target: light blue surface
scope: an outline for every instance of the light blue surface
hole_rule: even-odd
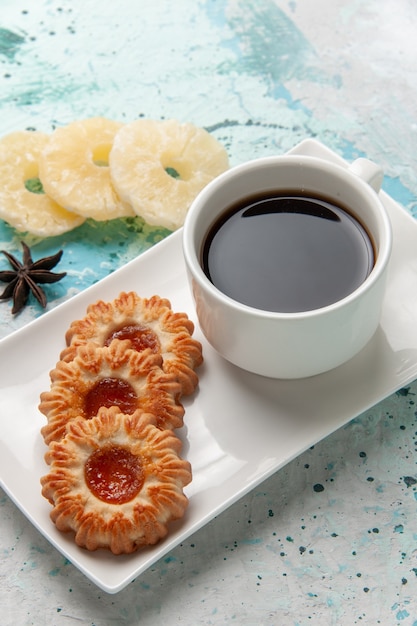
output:
[[[348,160],[365,155],[383,165],[386,175],[383,188],[412,214],[417,215],[417,156],[415,8],[410,0],[369,1],[323,0],[308,2],[260,0],[142,1],[105,2],[72,0],[25,3],[20,0],[0,0],[0,135],[27,128],[45,131],[83,117],[100,115],[126,122],[139,117],[174,118],[204,126],[226,146],[232,165],[265,155],[284,153],[304,138],[315,137]],[[287,466],[175,550],[116,596],[105,596],[41,537],[4,494],[0,499],[0,577],[1,625],[38,625],[224,624],[289,626],[375,624],[417,625],[417,432],[416,411],[417,383],[413,383],[356,419]],[[65,253],[56,271],[68,271],[67,279],[48,287],[49,309],[116,269],[167,234],[163,229],[148,227],[139,219],[104,224],[88,223],[65,236],[45,240],[24,236],[36,259],[62,248]],[[10,304],[0,302],[0,338],[43,312],[35,302],[15,319],[10,314]],[[20,235],[0,221],[0,247],[20,256]],[[410,297],[416,297],[416,285],[410,285]],[[8,266],[0,257],[0,270]]]

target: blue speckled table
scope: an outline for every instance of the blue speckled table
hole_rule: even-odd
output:
[[[417,214],[417,83],[416,12],[412,0],[318,0],[311,2],[260,0],[142,1],[52,0],[0,0],[0,135],[27,128],[45,131],[83,117],[101,115],[125,122],[139,117],[175,118],[205,127],[226,146],[232,165],[260,156],[283,153],[305,138],[317,138],[347,160],[363,154],[380,163],[385,171],[384,189],[412,215]],[[91,625],[226,624],[283,626],[377,624],[417,625],[417,383],[411,383],[361,415],[286,466],[174,550],[117,595],[110,596],[95,587],[38,533],[3,492],[0,496],[0,600],[2,625]],[[166,230],[145,225],[139,218],[99,224],[90,221],[68,235],[43,240],[24,235],[36,258],[63,248],[64,256],[60,266],[69,276],[49,289],[49,309],[97,281],[163,238]],[[0,303],[0,338],[44,312],[33,302],[20,316],[11,317],[9,303]],[[22,236],[0,221],[0,248],[18,254]]]

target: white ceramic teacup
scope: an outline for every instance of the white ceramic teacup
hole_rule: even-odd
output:
[[[200,326],[209,343],[227,360],[248,371],[274,378],[301,378],[325,372],[348,361],[366,345],[377,329],[383,299],[392,244],[392,234],[388,215],[378,195],[383,176],[380,168],[367,159],[359,159],[346,168],[315,157],[289,155],[261,158],[232,168],[212,181],[196,198],[187,215],[183,231],[183,250],[189,280]],[[372,240],[375,251],[374,266],[367,278],[352,293],[332,304],[304,312],[286,313],[266,311],[243,304],[222,293],[208,278],[202,268],[202,248],[209,229],[219,216],[238,201],[262,192],[274,193],[290,190],[296,193],[329,198],[337,205],[344,207],[364,225]]]

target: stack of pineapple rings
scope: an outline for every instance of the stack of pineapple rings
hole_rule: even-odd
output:
[[[88,218],[99,221],[138,215],[149,224],[176,230],[183,224],[188,208],[195,197],[206,184],[230,166],[225,148],[207,131],[192,124],[169,120],[140,119],[125,124],[101,117],[93,117],[71,123],[48,134],[37,131],[17,131],[0,138],[0,217],[17,230],[44,237],[60,235],[80,225]]]

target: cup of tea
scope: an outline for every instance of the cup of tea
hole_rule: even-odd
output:
[[[202,190],[190,207],[183,229],[183,249],[186,268],[200,326],[207,340],[222,357],[245,370],[268,377],[288,379],[307,377],[328,371],[348,361],[368,343],[378,328],[392,245],[392,231],[388,215],[378,195],[383,177],[381,169],[368,159],[357,159],[348,168],[311,156],[287,155],[262,158],[234,167],[219,176]]]

